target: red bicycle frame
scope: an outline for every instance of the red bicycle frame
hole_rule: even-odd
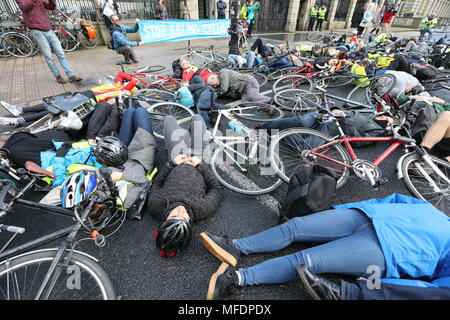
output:
[[[345,147],[353,161],[358,160],[358,159],[350,143],[353,142],[390,142],[394,141],[387,149],[372,162],[373,165],[377,166],[383,161],[400,146],[405,144],[405,143],[397,141],[396,142],[393,137],[346,137],[345,135],[338,139],[334,140],[327,143],[314,148],[311,151],[312,154],[316,156],[327,160],[337,164],[351,169],[353,167],[340,161],[336,160],[325,155],[327,151],[326,149],[324,153],[320,153],[320,149],[328,148],[330,150],[328,147],[332,146],[338,143],[344,143]]]

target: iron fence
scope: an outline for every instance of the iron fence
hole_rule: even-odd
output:
[[[156,19],[156,14],[155,9],[157,4],[157,0],[119,0],[117,1],[119,8],[119,15],[124,19],[138,18],[144,20]],[[69,16],[75,16],[95,21],[98,19],[94,3],[98,0],[56,0],[57,8]],[[20,14],[21,11],[15,0],[0,0],[0,14],[3,20],[11,14]],[[180,0],[164,0],[168,13],[170,19],[180,19],[180,8],[179,4]]]

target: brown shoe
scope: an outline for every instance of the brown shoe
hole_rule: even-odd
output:
[[[61,84],[65,84],[66,82],[67,81],[63,79],[61,75],[59,75],[56,77],[56,81]]]
[[[67,79],[71,82],[80,81],[82,80],[82,78],[74,75],[70,77]]]

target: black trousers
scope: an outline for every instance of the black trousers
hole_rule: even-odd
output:
[[[91,117],[87,128],[86,139],[93,139],[97,137],[103,137],[111,135],[113,133],[117,133],[120,127],[121,120],[120,119],[120,112],[115,104],[110,104],[104,101],[97,104],[93,113]]]
[[[321,31],[322,30],[322,26],[324,19],[317,19],[316,30],[316,31],[319,30]]]
[[[308,29],[310,31],[312,31],[314,26],[314,23],[316,19],[316,17],[310,17],[310,19]]]

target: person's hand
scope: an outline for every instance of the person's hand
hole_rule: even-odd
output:
[[[195,157],[191,157],[187,159],[186,163],[192,165],[190,166],[196,167],[201,161],[202,160],[198,157],[194,156]]]
[[[180,154],[176,156],[173,160],[173,162],[177,165],[178,165],[185,162],[188,159],[186,155]]]
[[[118,181],[122,178],[123,173],[122,172],[114,171],[111,174],[111,179],[113,182]]]
[[[89,144],[92,145],[96,145],[97,144],[97,140],[95,138],[93,139],[88,139]]]
[[[141,46],[145,43],[141,41],[137,44],[140,46]]]

